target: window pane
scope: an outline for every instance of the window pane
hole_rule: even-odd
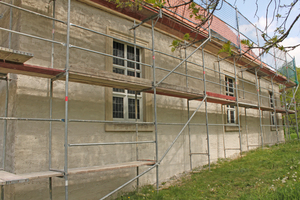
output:
[[[231,110],[230,113],[231,123],[235,123],[235,115],[234,117],[235,113],[235,112]]]
[[[131,46],[127,46],[127,59],[134,60],[134,47]],[[140,49],[136,48],[136,60],[134,61],[140,62],[139,55],[139,50]],[[130,62],[128,62],[127,65],[127,67],[132,68],[134,68],[134,63]],[[140,65],[138,64],[136,64],[136,69],[140,69]]]
[[[128,94],[135,94],[135,91],[131,90],[128,90]],[[137,95],[140,95],[142,93],[138,92],[137,91]]]
[[[225,77],[226,92],[226,95],[233,96],[234,96],[234,83],[233,79]]]
[[[113,71],[115,73],[122,74],[126,74],[125,73],[124,69],[116,68],[114,66]]]
[[[231,111],[227,110],[227,123],[230,123],[230,117],[229,112]]]
[[[234,91],[232,86],[229,86],[229,92],[231,93],[235,92]]]
[[[113,87],[113,91],[116,92],[125,93],[125,90],[124,89],[114,88]]]
[[[131,119],[135,119],[135,99],[128,99],[128,118]],[[140,119],[140,111],[139,100],[137,100],[137,119]]]
[[[127,74],[129,76],[133,76],[134,77],[135,76],[135,72],[133,71],[129,71],[128,69]]]
[[[128,69],[127,74],[129,76],[133,76],[134,77],[135,76],[135,72],[133,71],[129,71]],[[140,78],[140,73],[138,72],[136,72],[136,77]]]
[[[124,44],[119,43],[114,41],[113,44],[113,55],[116,56],[124,58]],[[119,59],[115,58],[113,58],[113,64],[115,64],[119,65],[124,66],[124,60]]]
[[[113,118],[124,118],[124,109],[123,98],[121,97],[113,97]]]
[[[227,123],[236,123],[235,118],[235,106],[228,105],[227,108]]]
[[[270,100],[270,107],[274,108],[272,107],[274,107],[273,98],[273,94],[271,92],[269,96]]]

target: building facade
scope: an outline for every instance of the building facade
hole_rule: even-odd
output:
[[[10,12],[10,1],[3,1],[0,8],[4,14],[0,22],[2,28],[0,32],[2,55],[10,49],[20,51],[9,53],[17,56],[11,60],[2,58],[0,72],[3,76],[0,99],[4,106],[8,95],[8,107],[1,106],[2,120],[0,130],[4,130],[1,141],[3,170],[18,176],[22,183],[10,184],[8,180],[2,187],[2,193],[6,199],[64,199],[67,193],[68,199],[99,199],[133,178],[151,168],[149,172],[129,184],[123,190],[132,190],[134,187],[161,182],[175,175],[216,161],[221,158],[236,156],[245,151],[265,145],[270,145],[284,141],[281,113],[293,113],[281,107],[279,85],[285,83],[288,87],[291,82],[285,82],[285,77],[278,75],[256,60],[251,62],[251,55],[226,59],[224,54],[217,54],[222,42],[213,37],[210,32],[204,31],[197,36],[200,42],[172,52],[170,46],[174,39],[179,39],[189,30],[193,29],[190,24],[173,16],[167,11],[160,16],[158,11],[146,7],[139,12],[130,8],[117,8],[107,1],[87,0],[72,1],[68,19],[68,1],[30,0],[15,0]],[[148,17],[158,15],[134,29],[132,27]],[[212,26],[227,26],[216,19]],[[30,59],[24,63],[17,58],[25,55]],[[228,32],[229,37],[235,33]]]

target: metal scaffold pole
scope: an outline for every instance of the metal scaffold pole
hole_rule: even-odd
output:
[[[258,108],[259,115],[260,127],[261,144],[262,148],[264,144],[263,137],[262,122],[261,114],[260,99],[260,87],[258,83],[258,78],[257,71],[258,71],[256,67],[255,72],[256,86],[257,92]]]
[[[191,140],[191,136],[190,123],[188,125],[188,129],[189,145],[189,149],[190,165],[190,170],[194,169],[193,168],[192,161],[192,151],[191,142],[192,142]],[[190,116],[190,102],[188,98],[187,101],[187,108],[188,120]],[[185,69],[186,75],[188,75],[188,71],[187,60],[185,63]],[[186,40],[185,42],[185,49],[184,47],[185,53],[185,59],[187,56],[187,52],[186,47],[187,49]],[[186,86],[188,89],[188,76],[186,76]]]
[[[262,148],[263,146],[263,138],[262,121],[262,113],[260,105],[260,85],[258,83],[258,78],[257,71],[258,71],[256,67],[255,69],[255,77],[257,93],[258,107],[259,116],[260,124],[260,128],[261,144]],[[260,45],[258,31],[258,29],[256,25],[255,26],[256,34],[258,45],[259,47]],[[262,49],[259,49],[259,53],[260,67],[262,67],[261,50]]]
[[[52,121],[49,121],[49,170],[53,169],[52,168]],[[53,105],[53,81],[51,78],[50,82],[49,105],[50,109],[49,112],[49,119],[52,119]],[[54,199],[53,198],[52,192],[53,190],[52,185],[53,181],[53,177],[49,177],[49,192],[50,200]],[[51,68],[54,68],[54,43],[52,43],[51,46]],[[55,38],[55,20],[53,20],[52,23],[52,39],[54,42]],[[53,11],[52,15],[53,19],[55,19],[56,5],[56,0],[53,0]]]
[[[240,120],[239,105],[239,98],[238,87],[238,83],[237,85],[238,79],[236,65],[236,60],[234,57],[234,67],[235,83],[235,94],[236,98],[237,110],[237,118],[238,122],[239,136],[240,150],[240,154],[242,154],[242,140],[240,126]]]
[[[208,161],[209,171],[210,169],[210,153],[209,134],[208,117],[207,100],[207,98],[205,98],[205,111],[206,125],[207,141],[207,151]],[[206,87],[206,81],[205,70],[204,53],[204,48],[206,44],[202,47],[202,55],[203,71],[203,77],[204,89],[204,93],[205,97],[207,95],[206,92],[207,88]]]
[[[137,50],[136,47],[136,30],[135,28],[133,29],[134,33],[134,62],[135,60],[134,67],[134,76],[137,77],[136,66],[137,68],[136,59]],[[139,121],[138,120],[138,108],[137,93],[139,92],[135,91],[135,122]],[[138,142],[138,123],[136,123],[135,126],[136,138],[136,142]],[[136,160],[140,159],[139,158],[138,154],[139,150],[138,148],[138,144],[136,144]],[[137,191],[139,188],[139,178],[137,178]],[[136,171],[138,177],[139,174],[139,168],[138,165]],[[134,21],[134,27],[136,24],[135,19]]]
[[[68,200],[68,99],[69,101],[68,96],[69,76],[69,60],[70,40],[70,15],[71,9],[70,11],[71,4],[71,0],[68,0],[67,22],[67,33],[66,52],[66,57],[65,76],[65,126],[64,145],[64,169],[65,189],[65,200]]]
[[[54,66],[54,43],[50,44],[52,45],[51,48],[51,68],[55,67]],[[55,38],[55,20],[54,20],[52,22],[52,39],[54,42]],[[52,15],[53,19],[56,19],[55,18],[55,14],[56,4],[56,0],[53,0],[53,13]]]
[[[249,152],[249,139],[248,130],[247,115],[247,109],[245,106],[245,125],[246,131],[247,145],[247,149]]]
[[[10,9],[10,19],[9,26],[9,30],[12,30],[12,25],[13,15],[13,11],[11,6]],[[11,46],[12,38],[12,32],[9,32],[9,39],[8,43],[9,41],[8,48],[11,49],[12,47],[11,48],[12,44]],[[15,3],[13,1],[13,0],[11,0],[11,4]]]
[[[296,129],[297,139],[299,140],[300,139],[299,136],[298,124],[297,113],[296,99],[294,99],[294,104],[295,118]],[[297,89],[298,87],[300,85],[297,85]],[[297,91],[298,90],[294,91],[297,92]]]
[[[295,87],[292,88],[293,98],[292,98],[289,106],[288,109],[289,111],[289,109],[292,104],[294,105],[295,117],[295,123],[296,129],[297,139],[299,139],[298,129],[297,114],[296,104],[295,95],[298,89],[298,85],[295,91]]]
[[[277,117],[276,108],[276,104],[274,94],[274,89],[273,78],[275,77],[271,77],[272,93],[272,98],[273,106],[274,114],[273,118],[274,116],[274,120],[276,131],[277,139],[277,143],[279,143],[279,136],[277,122]],[[272,122],[272,118],[271,121]],[[274,124],[270,124],[272,125]]]
[[[286,94],[286,85],[284,88],[284,105],[286,114],[285,117],[285,126],[286,136],[288,139],[292,139],[291,138],[289,127],[288,114],[289,116],[288,111],[287,101]],[[287,132],[286,130],[287,127]]]
[[[222,121],[223,127],[222,125],[223,139],[223,146],[224,158],[226,158],[226,139],[225,128],[224,123],[225,125],[225,121],[224,117],[222,117]],[[225,107],[222,105],[221,106],[222,113],[226,113]]]
[[[3,130],[4,128],[3,134],[3,138],[2,161],[2,170],[5,170],[6,151],[6,147],[7,133],[7,120],[4,120],[4,125]],[[9,92],[9,87],[8,83],[9,79],[8,78],[8,73],[6,76],[6,81],[5,79],[6,85],[5,89],[6,88],[5,105],[5,117],[9,116],[8,115],[8,108]],[[4,185],[1,185],[1,200],[4,200]]]
[[[272,99],[274,111],[274,120],[276,131],[277,139],[277,143],[279,143],[279,136],[277,124],[277,120],[276,105],[274,90],[274,85],[273,81],[274,77],[275,76],[271,77],[272,93]],[[274,48],[274,55],[275,67],[277,70],[277,67],[276,52]],[[277,74],[277,71],[276,72]]]
[[[284,91],[285,101],[286,115],[286,119],[287,133],[290,140],[291,138],[289,124],[288,116],[289,117],[288,107],[286,92],[286,87],[285,85]],[[287,53],[285,53],[285,60],[286,66],[287,78],[287,82],[289,82],[289,70],[287,58]]]
[[[6,153],[6,148],[7,132],[7,120],[4,120],[3,135],[3,144],[2,161],[2,169],[5,170]],[[6,81],[5,79],[6,84],[5,87],[6,91],[5,102],[5,117],[8,117],[8,108],[9,92],[9,88],[8,81],[9,83],[8,75],[7,73],[6,77]]]
[[[49,121],[49,170],[53,169],[52,168],[52,121]],[[49,119],[52,119],[53,99],[53,82],[54,81],[50,80],[50,86],[49,103]],[[52,200],[52,177],[49,177],[49,190],[50,200]]]
[[[156,164],[158,161],[158,140],[157,123],[157,107],[156,90],[156,79],[155,62],[155,51],[154,44],[155,46],[154,39],[154,22],[152,19],[152,55],[153,73],[153,85],[154,103],[154,115],[155,121],[154,119],[155,131],[155,142],[156,160]],[[159,189],[159,167],[160,166],[156,165],[156,186],[157,192]]]

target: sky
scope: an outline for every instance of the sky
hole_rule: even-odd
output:
[[[243,15],[250,21],[262,30],[264,30],[266,22],[266,18],[270,20],[272,19],[272,12],[275,7],[275,2],[279,3],[278,0],[273,0],[270,6],[269,10],[271,11],[267,17],[266,14],[267,6],[271,0],[257,0],[258,5],[257,16],[255,16],[256,7],[256,0],[227,0],[227,2],[236,7],[237,7],[238,11]],[[286,46],[298,44],[300,43],[300,18],[299,21],[295,24],[290,33],[288,37],[284,40],[282,44]],[[290,25],[295,18],[300,12],[300,3],[298,1],[288,19],[288,25]],[[298,47],[294,50],[289,52],[292,57],[295,57],[296,62],[296,66],[300,67],[300,47]],[[268,29],[268,35],[273,37],[274,31],[280,22],[280,21],[275,20]],[[280,12],[283,17],[286,12],[284,8],[280,8]],[[289,4],[294,0],[285,0],[280,2],[282,3]]]

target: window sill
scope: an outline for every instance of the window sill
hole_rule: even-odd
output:
[[[135,132],[136,130],[136,125],[134,124],[105,124],[105,131],[110,132]],[[150,132],[154,131],[154,125],[152,124],[139,124],[138,127],[138,131],[141,132]]]
[[[238,132],[239,131],[239,127],[237,126],[233,126],[225,125],[225,132]],[[240,131],[242,131],[242,126],[240,126]]]

